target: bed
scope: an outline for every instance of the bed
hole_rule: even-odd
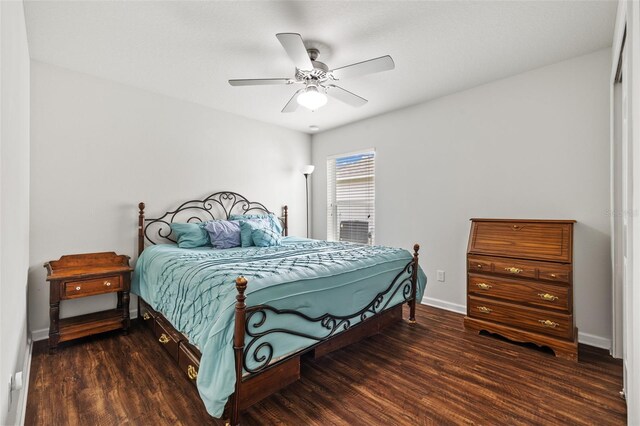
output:
[[[177,222],[201,222],[228,218],[233,214],[271,214],[263,204],[249,201],[238,193],[225,191],[215,193],[201,200],[190,200],[154,219],[145,218],[143,202],[139,204],[138,248],[139,257],[134,274],[132,291],[139,296],[139,311],[142,318],[191,381],[196,385],[207,410],[212,416],[229,418],[232,425],[239,424],[241,411],[299,378],[301,356],[317,357],[378,332],[383,328],[402,319],[402,304],[409,304],[409,323],[415,323],[415,304],[424,292],[426,277],[418,265],[418,244],[414,246],[413,254],[401,249],[341,242],[329,242],[288,236],[288,207],[284,207],[280,219],[284,236],[280,245],[269,247],[250,247],[219,250],[208,248],[181,249],[177,247],[170,226]]]

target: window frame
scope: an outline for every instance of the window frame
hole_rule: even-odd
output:
[[[369,245],[375,245],[376,233],[375,226],[376,222],[375,218],[376,204],[376,173],[377,153],[375,148],[369,148],[360,150],[330,155],[326,157],[327,167],[326,171],[327,179],[327,241],[340,241],[339,236],[339,227],[337,209],[338,209],[337,194],[336,160],[353,156],[367,154],[373,154],[373,199],[371,203],[372,218],[369,224]],[[363,207],[370,203],[362,202]],[[330,187],[333,183],[333,188]]]

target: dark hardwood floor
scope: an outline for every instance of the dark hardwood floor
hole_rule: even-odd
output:
[[[244,412],[243,424],[330,425],[523,424],[625,424],[625,404],[618,394],[621,388],[621,363],[609,357],[606,351],[580,345],[580,363],[558,359],[540,350],[465,331],[462,324],[462,315],[419,305],[416,326],[403,322],[392,326],[382,333],[317,360],[305,360],[302,369],[302,379]],[[196,391],[145,329],[135,324],[127,337],[115,332],[61,345],[57,355],[47,355],[45,342],[38,342],[33,357],[25,425],[185,425],[224,424],[208,416]]]

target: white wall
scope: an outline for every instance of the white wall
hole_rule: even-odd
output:
[[[36,338],[46,337],[48,330],[48,291],[43,263],[66,254],[103,251],[114,251],[134,257],[137,249],[137,205],[140,200],[146,203],[148,217],[163,213],[181,202],[222,190],[233,190],[278,212],[285,203],[290,207],[290,235],[305,235],[305,196],[304,179],[298,168],[310,162],[310,139],[308,135],[289,130],[42,63],[32,60],[31,248],[29,282],[30,324]],[[61,317],[109,308],[114,296],[106,296],[62,302]],[[131,308],[136,308],[136,299],[132,297]]]
[[[376,243],[410,248],[415,241],[421,244],[421,264],[429,277],[425,298],[454,310],[463,310],[466,303],[465,256],[471,217],[538,218],[575,219],[575,310],[582,339],[600,346],[609,346],[611,334],[611,283],[609,210],[609,79],[611,52],[607,49],[498,81],[459,93],[315,135],[312,140],[312,158],[317,170],[313,175],[313,237],[326,237],[326,156],[372,147],[376,148]],[[446,271],[446,283],[436,282],[434,272],[439,269]]]
[[[14,372],[22,370],[27,348],[27,278],[29,251],[29,57],[22,1],[0,2],[0,91],[1,95],[0,112],[0,424],[12,424],[18,421],[21,408],[19,401],[20,392],[9,392],[9,378]]]

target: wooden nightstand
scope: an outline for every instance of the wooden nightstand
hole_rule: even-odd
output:
[[[62,256],[59,260],[47,262],[44,266],[48,272],[47,279],[50,283],[50,316],[49,349],[50,353],[56,352],[58,343],[94,334],[118,329],[122,329],[127,332],[130,324],[129,307],[130,274],[133,270],[129,265],[129,256],[117,254],[113,252],[105,252]],[[117,292],[117,308],[69,318],[59,319],[59,309],[60,301],[85,297]]]

